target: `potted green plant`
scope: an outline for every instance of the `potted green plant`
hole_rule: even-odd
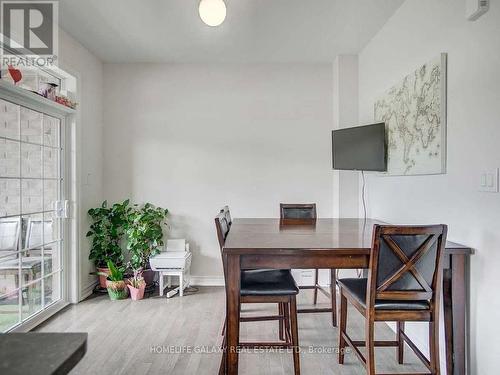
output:
[[[124,280],[124,269],[115,265],[111,260],[108,260],[107,264],[109,271],[106,281],[106,286],[109,296],[111,300],[115,300],[126,299],[128,295],[128,291],[127,286]]]
[[[92,220],[89,230],[85,236],[92,237],[92,241],[89,259],[94,261],[99,277],[100,286],[106,289],[106,276],[109,272],[106,261],[111,260],[115,265],[122,266],[124,259],[123,252],[120,244],[123,236],[127,213],[131,210],[128,199],[120,203],[115,203],[110,208],[105,200],[100,207],[89,209],[88,213]]]
[[[163,226],[169,210],[157,207],[147,202],[143,207],[136,206],[128,212],[125,232],[127,241],[127,248],[130,253],[130,264],[134,270],[143,269],[142,274],[148,286],[153,283],[155,274],[149,267],[149,257],[160,252],[160,247],[164,245],[163,236]]]
[[[132,300],[138,300],[143,299],[146,285],[146,283],[143,277],[142,276],[142,269],[138,269],[140,270],[134,270],[134,274],[133,277],[128,279],[128,283],[127,286],[129,289],[130,295]]]

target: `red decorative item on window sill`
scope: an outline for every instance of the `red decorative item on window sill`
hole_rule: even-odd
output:
[[[21,71],[15,68],[11,65],[9,65],[8,68],[9,73],[11,76],[13,80],[15,85],[22,79],[22,75]]]
[[[70,108],[75,109],[76,109],[76,107],[77,103],[64,96],[56,96],[56,97],[55,101],[58,103]]]

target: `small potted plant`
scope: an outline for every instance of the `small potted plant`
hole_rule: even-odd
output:
[[[125,231],[127,242],[127,248],[130,252],[130,259],[133,269],[142,269],[142,276],[145,280],[147,285],[151,285],[154,281],[154,273],[149,266],[149,260],[150,256],[160,253],[160,247],[164,245],[163,238],[163,228],[168,210],[163,208],[157,207],[147,202],[142,208],[136,206],[127,213],[127,222]]]
[[[127,287],[129,288],[130,294],[132,300],[139,300],[143,299],[146,285],[146,283],[143,277],[142,276],[142,269],[138,269],[140,270],[134,270],[134,274],[133,277],[128,279],[128,282]]]
[[[92,220],[89,230],[85,236],[92,237],[92,241],[89,259],[94,261],[99,277],[99,281],[101,288],[106,288],[106,276],[109,272],[106,261],[111,260],[115,265],[120,266],[123,264],[124,258],[120,243],[123,237],[127,214],[131,209],[128,199],[120,203],[115,203],[110,208],[105,200],[100,207],[90,209],[88,213]]]
[[[124,280],[124,269],[118,267],[110,260],[108,260],[107,264],[109,271],[106,281],[106,286],[109,296],[111,300],[115,300],[126,299],[128,296],[128,292],[127,286]]]

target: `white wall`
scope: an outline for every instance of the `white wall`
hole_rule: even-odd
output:
[[[96,277],[88,274],[94,269],[92,263],[88,260],[89,248],[89,242],[85,235],[88,230],[89,223],[87,213],[87,209],[100,205],[103,199],[103,144],[102,140],[103,132],[103,67],[102,62],[78,42],[64,31],[60,30],[59,39],[60,67],[78,78],[79,103],[76,133],[77,139],[76,149],[77,167],[76,174],[73,178],[76,185],[80,188],[77,205],[77,214],[79,218],[79,235],[77,242],[80,265],[80,295],[74,297],[80,299],[88,295],[95,284]]]
[[[497,322],[500,300],[498,289],[500,282],[500,259],[498,255],[500,243],[500,194],[478,192],[480,171],[484,167],[500,167],[500,150],[498,146],[500,137],[500,3],[492,1],[490,12],[475,22],[466,21],[464,13],[464,0],[407,0],[359,56],[359,113],[361,122],[373,121],[373,106],[375,98],[415,68],[443,52],[448,52],[448,135],[447,174],[437,176],[385,177],[369,176],[368,184],[369,216],[395,223],[447,223],[449,227],[449,239],[474,247],[478,251],[471,257],[470,286],[470,314],[471,374],[498,374],[500,326]],[[423,327],[414,328],[412,335],[422,342],[427,338]]]
[[[249,65],[227,64],[199,65],[137,64],[105,64],[105,159],[104,182],[106,199],[117,200],[129,197],[135,202],[148,201],[170,209],[171,237],[188,237],[194,252],[192,271],[199,282],[222,278],[221,262],[213,220],[219,208],[226,204],[230,205],[233,217],[278,217],[280,202],[317,202],[319,216],[331,217],[333,201],[330,135],[332,127],[332,70],[330,64],[293,65],[289,64]]]
[[[334,124],[335,129],[350,127],[358,125],[358,55],[338,55],[333,64],[333,102]],[[359,172],[355,171],[335,171],[336,178],[334,182],[338,181],[338,189],[335,190],[336,201],[334,203],[334,210],[338,209],[337,216],[346,218],[358,217],[359,181]]]

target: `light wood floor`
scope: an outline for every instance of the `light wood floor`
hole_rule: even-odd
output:
[[[89,337],[87,354],[71,374],[101,374],[105,375],[120,374],[217,374],[221,353],[168,353],[168,347],[175,346],[200,350],[212,350],[221,344],[221,329],[224,316],[224,288],[199,288],[198,293],[170,299],[154,297],[139,301],[110,301],[106,295],[91,297],[79,304],[71,306],[36,329],[45,332],[88,332]],[[338,365],[335,353],[310,353],[310,349],[328,351],[337,346],[338,330],[332,327],[328,313],[315,314],[299,314],[299,337],[301,349],[301,371],[302,375],[338,374],[347,375],[364,373],[364,369],[353,353],[347,354],[344,365]],[[275,353],[245,353],[240,355],[239,374],[293,374],[292,353]],[[377,372],[421,372],[425,369],[408,347],[405,352],[405,365],[401,366],[396,362],[395,348],[376,348]],[[277,322],[249,322],[241,324],[241,334],[243,340],[274,341],[277,336]],[[348,328],[351,338],[364,339],[364,319],[352,308],[349,312]],[[382,322],[376,330],[377,339],[393,339],[394,333]],[[312,301],[311,291],[301,291],[298,301],[301,305]],[[245,305],[244,310],[248,315],[257,310],[262,311],[262,305]]]

